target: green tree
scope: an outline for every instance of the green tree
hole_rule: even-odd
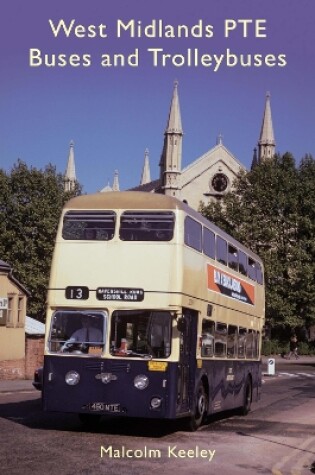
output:
[[[51,260],[58,223],[63,205],[71,196],[80,192],[79,186],[73,193],[64,193],[63,175],[57,173],[55,168],[51,165],[46,166],[44,170],[40,170],[33,167],[29,168],[24,162],[19,161],[6,176],[2,171],[0,177],[4,180],[7,186],[5,194],[1,193],[0,200],[0,207],[3,219],[3,224],[5,231],[1,239],[1,258],[7,261],[13,268],[14,274],[30,292],[31,296],[28,303],[28,313],[44,321],[45,309],[45,304]]]
[[[315,323],[315,209],[314,205],[315,187],[315,161],[311,155],[306,155],[302,160],[298,168],[299,180],[299,185],[298,189],[299,197],[299,207],[300,211],[299,222],[295,260],[300,264],[296,266],[295,272],[297,276],[296,284],[293,290],[293,297],[296,303],[297,310],[297,314],[305,321],[306,328]]]

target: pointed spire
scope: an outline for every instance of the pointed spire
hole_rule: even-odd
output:
[[[271,93],[267,92],[266,97],[265,107],[262,125],[261,129],[260,136],[258,143],[259,152],[258,157],[258,161],[264,160],[264,159],[273,157],[275,153],[275,141],[273,129],[271,110],[270,99],[270,94]]]
[[[223,143],[223,136],[220,132],[218,136],[217,135],[217,140],[216,145],[222,145]]]
[[[115,170],[114,175],[113,188],[112,186],[113,191],[120,191],[119,184],[119,177],[118,170]]]
[[[180,180],[181,172],[182,150],[182,144],[183,134],[178,93],[178,82],[175,80],[167,126],[164,135],[164,141],[160,164],[160,172],[161,188],[165,194],[179,198],[180,194]]]
[[[140,185],[143,185],[148,183],[151,182],[150,172],[149,155],[149,150],[147,149],[145,150],[144,159],[144,164],[141,177]]]
[[[166,131],[166,133],[183,133],[182,128],[180,108],[179,104],[178,91],[178,81],[175,81],[174,84],[173,94],[171,104],[168,120]]]
[[[64,190],[67,191],[71,191],[75,188],[76,178],[75,166],[74,153],[74,143],[72,140],[70,143],[70,147],[67,165],[64,181],[65,182],[64,186]]]

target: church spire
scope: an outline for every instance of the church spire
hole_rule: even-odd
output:
[[[265,109],[264,113],[260,136],[258,143],[258,163],[268,158],[272,158],[275,154],[275,141],[273,129],[271,112],[270,99],[270,94],[269,91],[266,95]]]
[[[64,179],[64,191],[66,192],[73,191],[75,187],[76,181],[75,163],[74,156],[74,143],[72,140],[70,143],[70,147],[67,166]]]
[[[167,127],[166,129],[166,133],[177,133],[181,134],[183,133],[182,128],[180,108],[179,102],[178,91],[178,82],[176,81],[175,80],[174,85],[173,94],[170,109]]]
[[[164,136],[164,144],[160,163],[161,171],[161,178],[162,188],[165,194],[172,196],[179,197],[180,187],[181,160],[182,158],[182,140],[183,134],[179,101],[178,92],[178,82],[175,81],[166,130]]]
[[[148,183],[151,182],[150,170],[149,157],[149,150],[147,149],[145,150],[144,159],[144,164],[141,177],[140,185],[143,185]]]

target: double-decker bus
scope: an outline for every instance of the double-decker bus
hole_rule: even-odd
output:
[[[43,406],[44,410],[77,413],[84,422],[96,421],[103,415],[167,419],[187,418],[188,426],[194,431],[208,415],[238,407],[245,414],[250,410],[251,402],[259,399],[261,387],[261,337],[264,324],[264,295],[263,266],[259,257],[181,201],[164,195],[129,191],[101,193],[73,198],[64,206],[55,243],[48,294],[43,381]]]

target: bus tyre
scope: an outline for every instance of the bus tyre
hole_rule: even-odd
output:
[[[196,390],[194,403],[195,405],[194,409],[194,413],[191,417],[189,421],[189,427],[190,431],[194,431],[198,429],[201,425],[207,415],[208,407],[208,397],[203,383],[201,381]]]
[[[83,413],[78,415],[81,423],[85,426],[88,427],[93,427],[97,426],[101,418],[101,416],[96,414],[83,414]]]
[[[243,405],[241,409],[241,413],[242,415],[246,415],[250,412],[252,399],[252,382],[250,377],[248,375],[244,389],[244,394]]]

